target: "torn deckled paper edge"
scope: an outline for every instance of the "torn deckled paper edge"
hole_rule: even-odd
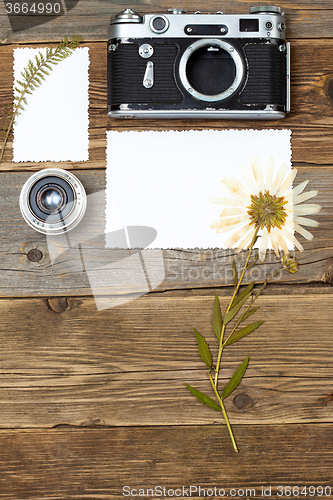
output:
[[[106,213],[106,243],[109,248],[137,248],[139,228],[153,228],[157,234],[155,240],[142,246],[148,248],[223,248],[229,233],[217,233],[210,225],[218,220],[222,207],[209,202],[210,198],[218,196],[227,196],[220,184],[221,179],[234,177],[244,183],[238,168],[238,163],[242,162],[250,169],[249,155],[258,156],[264,167],[270,157],[274,157],[275,175],[280,165],[285,162],[291,170],[291,130],[222,130],[182,131],[107,132]],[[123,232],[123,244],[120,237],[113,242],[112,234]],[[136,227],[136,242],[132,243],[129,234],[133,232]],[[293,245],[289,243],[289,248],[294,249]],[[144,242],[146,233],[142,232]]]
[[[88,149],[89,145],[89,72],[89,48],[85,47],[76,49],[69,57],[55,65],[50,73],[41,84],[31,95],[27,95],[27,104],[14,125],[13,162],[72,161],[87,161],[89,157]],[[14,50],[14,88],[17,80],[22,81],[21,72],[26,66],[29,60],[33,60],[40,50],[45,56],[46,48],[19,48]]]

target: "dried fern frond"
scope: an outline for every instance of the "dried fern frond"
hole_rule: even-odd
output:
[[[74,36],[69,40],[66,36],[55,49],[51,47],[46,49],[46,55],[39,51],[37,55],[35,55],[34,60],[29,60],[27,66],[21,73],[21,79],[16,82],[17,85],[14,88],[14,96],[12,108],[10,111],[10,120],[8,125],[5,129],[5,138],[1,148],[0,159],[1,164],[8,140],[17,116],[20,115],[27,103],[26,94],[30,94],[41,85],[45,78],[52,71],[53,66],[70,56],[83,40],[82,36]]]

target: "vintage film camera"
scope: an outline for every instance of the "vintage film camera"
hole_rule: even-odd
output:
[[[166,14],[139,14],[129,8],[113,17],[109,28],[108,57],[108,114],[114,118],[211,118],[274,119],[283,118],[289,110],[290,94],[290,70],[289,43],[285,43],[285,26],[284,13],[276,6],[251,6],[249,15],[225,15],[221,12],[214,14],[188,14],[182,9],[169,9]]]

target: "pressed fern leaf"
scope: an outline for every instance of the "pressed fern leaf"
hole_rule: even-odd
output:
[[[52,70],[54,66],[71,55],[83,40],[82,36],[74,36],[69,39],[65,37],[56,48],[50,47],[46,49],[46,55],[39,51],[35,56],[34,60],[29,60],[27,66],[21,73],[21,79],[17,81],[14,90],[14,96],[8,127],[5,128],[5,137],[1,148],[0,157],[0,164],[2,162],[6,146],[16,118],[24,109],[27,104],[26,94],[31,94],[35,89],[39,87]]]

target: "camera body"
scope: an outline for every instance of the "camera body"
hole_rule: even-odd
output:
[[[175,118],[276,119],[285,117],[290,107],[290,56],[289,43],[285,44],[285,25],[284,14],[279,7],[271,6],[250,7],[250,15],[200,14],[188,14],[182,9],[169,9],[166,14],[138,14],[129,8],[111,18],[108,40],[108,115],[113,118]]]

